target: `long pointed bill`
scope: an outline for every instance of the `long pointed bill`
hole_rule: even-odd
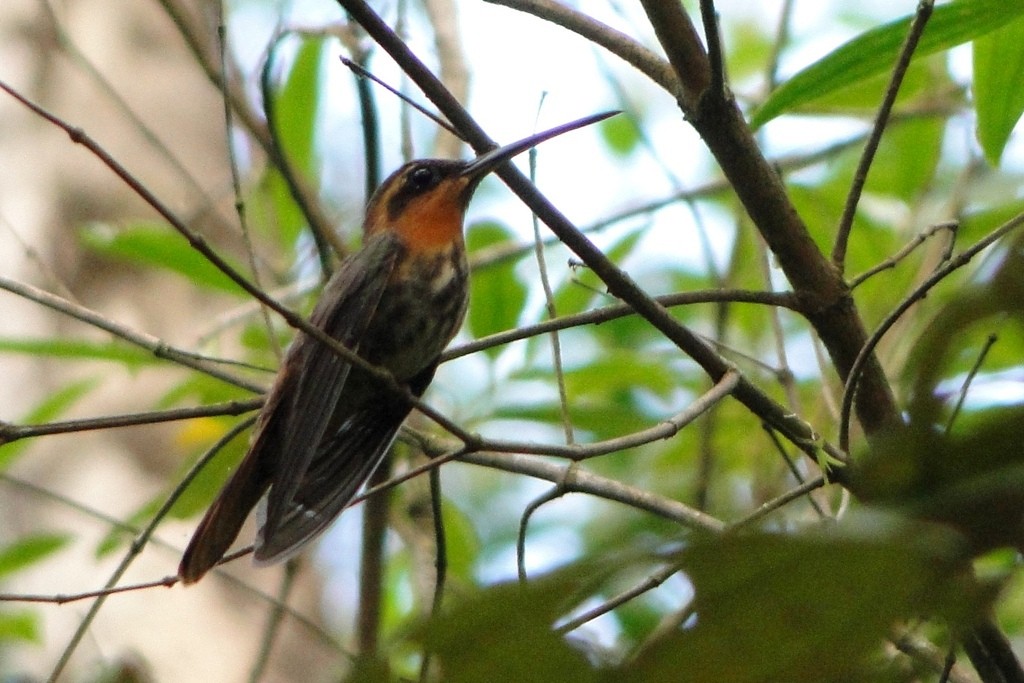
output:
[[[470,187],[507,160],[543,142],[560,135],[598,122],[620,113],[619,111],[610,111],[596,114],[563,124],[489,151],[468,162],[460,175],[470,178]]]

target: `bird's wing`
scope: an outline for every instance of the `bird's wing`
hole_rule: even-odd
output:
[[[271,536],[284,518],[306,476],[310,464],[321,449],[330,423],[343,393],[352,366],[322,342],[301,333],[286,358],[286,371],[293,374],[288,393],[282,397],[265,427],[277,431],[278,438],[270,440],[275,451],[262,458],[273,471],[267,503],[265,528]],[[360,251],[345,260],[325,287],[311,318],[312,323],[353,351],[358,351],[363,337],[374,315],[395,263],[397,253],[389,233],[381,233],[370,239]]]
[[[271,530],[284,518],[315,454],[319,448],[338,399],[346,383],[351,366],[321,343],[301,333],[290,348],[259,417],[248,453],[225,485],[199,525],[182,559],[179,572],[186,583],[195,582],[217,563],[231,545],[251,510],[270,486],[268,523]],[[368,240],[363,249],[346,260],[327,284],[310,321],[352,350],[356,350],[366,329],[374,314],[395,262],[397,251],[390,233],[383,232]]]
[[[347,416],[333,434],[326,434],[324,441],[304,474],[301,484],[288,504],[285,514],[272,529],[265,525],[261,528],[254,555],[257,564],[271,564],[288,558],[330,525],[383,460],[401,425],[410,411],[410,406],[402,399],[382,392],[375,401],[361,405]],[[419,397],[429,384],[437,365],[436,361],[410,381],[410,390]],[[349,382],[361,383],[374,381],[356,368]]]

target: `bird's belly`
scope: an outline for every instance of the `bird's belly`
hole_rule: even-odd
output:
[[[407,380],[418,374],[434,361],[459,330],[465,315],[468,299],[468,269],[462,249],[444,249],[403,259],[384,292],[361,347],[362,354],[371,362],[389,369],[398,380]]]

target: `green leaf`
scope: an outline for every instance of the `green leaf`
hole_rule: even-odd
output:
[[[600,123],[598,129],[608,148],[618,156],[623,157],[630,155],[638,146],[640,142],[640,130],[632,118],[625,116],[615,116]]]
[[[62,415],[98,384],[93,378],[71,383],[47,396],[21,419],[20,424],[30,425],[47,423],[56,419]],[[6,471],[15,460],[31,442],[30,438],[0,446],[0,471]]]
[[[37,534],[19,540],[0,549],[0,577],[5,577],[27,568],[44,560],[67,545],[71,541],[71,536],[66,534]]]
[[[934,175],[939,162],[945,125],[940,119],[922,118],[902,122],[887,129],[869,173],[864,191],[878,195],[888,195],[911,201],[927,188]]]
[[[41,638],[38,615],[34,612],[24,611],[0,611],[0,643],[11,641],[20,641],[36,643],[41,642]]]
[[[324,51],[328,43],[319,36],[301,37],[301,43],[283,84],[274,96],[274,134],[290,162],[308,179],[316,180],[319,163],[315,153],[315,139],[316,121],[320,109],[321,83],[321,69]]]
[[[638,416],[633,412],[637,409],[627,401],[615,400],[611,397],[597,397],[589,400],[576,400],[571,402],[570,412],[573,425],[576,430],[588,432],[597,440],[617,437],[637,430]],[[536,421],[552,425],[560,425],[563,419],[560,407],[556,399],[551,401],[528,404],[503,404],[495,408],[490,416],[494,419],[502,419]]]
[[[581,312],[586,309],[597,294],[605,290],[603,282],[588,268],[580,267],[571,271],[568,280],[555,290],[555,307],[558,315],[570,315]],[[617,263],[622,263],[634,250],[643,234],[643,230],[632,230],[620,238],[604,251],[607,257]],[[610,299],[601,303],[614,303]]]
[[[300,46],[289,66],[284,82],[276,89],[269,83],[265,83],[264,96],[267,100],[267,119],[273,122],[271,131],[291,171],[314,191],[319,189],[319,159],[317,155],[316,124],[321,109],[321,70],[327,41],[319,37],[302,37]],[[306,225],[305,217],[295,202],[287,183],[277,167],[270,166],[262,184],[265,191],[257,204],[257,209],[277,230],[282,246],[292,252],[299,236]],[[272,68],[280,41],[275,44],[266,68]],[[289,42],[296,37],[288,34]]]
[[[932,412],[912,407],[910,426],[881,436],[872,442],[872,449],[857,472],[858,490],[863,492],[862,498],[886,509],[895,509],[902,514],[938,522],[963,534],[970,542],[972,552],[979,553],[1003,547],[1019,548],[1024,541],[1019,525],[1006,522],[1020,519],[1024,513],[1024,461],[1020,449],[1020,428],[1024,408],[1017,406],[1010,408],[995,408],[962,415],[949,435],[936,430]]]
[[[692,626],[671,632],[654,643],[648,643],[636,659],[625,666],[617,681],[667,681],[685,670],[687,683],[759,683],[764,681],[815,682],[858,679],[873,652],[877,652],[899,620],[924,615],[962,616],[967,623],[981,611],[980,592],[961,578],[964,545],[959,536],[936,526],[900,524],[881,517],[852,528],[849,522],[832,532],[788,536],[759,533],[729,535],[698,540],[679,554],[678,561],[693,583],[696,621]]]
[[[210,463],[198,473],[168,511],[167,517],[171,519],[189,519],[208,508],[230,474],[241,460],[247,449],[247,439],[240,435],[226,445]],[[237,418],[226,417],[222,418],[202,418],[189,421],[185,429],[191,432],[179,437],[179,441],[187,441],[197,455],[204,452],[232,426]],[[167,499],[170,491],[163,491],[151,498],[135,510],[125,522],[129,527],[135,528],[147,525]],[[97,557],[103,557],[134,537],[134,533],[129,529],[114,527],[101,539],[96,550]],[[196,458],[188,458],[170,480],[179,482],[193,465]]]
[[[907,34],[912,15],[908,15],[861,34],[783,83],[751,116],[751,126],[757,128],[778,116],[852,84],[892,70]],[[994,31],[1024,14],[1024,3],[1001,0],[959,0],[935,8],[914,55],[915,59],[970,41]]]
[[[670,364],[677,356],[670,353],[653,352],[640,354],[631,349],[611,349],[603,350],[599,357],[579,366],[565,369],[564,374],[566,389],[571,400],[586,397],[612,396],[639,390],[649,391],[661,397],[667,397],[681,385]],[[552,370],[546,367],[532,367],[510,375],[515,379],[550,379]]]
[[[976,40],[973,46],[973,90],[977,116],[977,137],[991,166],[998,166],[1003,151],[1013,129],[1024,111],[1024,88],[1020,87],[1024,79],[1024,19],[1018,19],[995,31]]]
[[[147,350],[118,341],[108,342],[95,342],[64,338],[0,338],[0,352],[25,354],[30,356],[59,358],[66,360],[99,360],[116,362],[127,366],[131,369],[158,362],[154,355]]]
[[[136,266],[145,265],[156,267],[181,275],[196,285],[207,289],[224,292],[239,296],[247,296],[244,290],[208,261],[181,236],[165,226],[153,224],[139,224],[121,229],[103,223],[93,223],[81,229],[79,235],[83,244],[97,254]]]
[[[468,598],[418,629],[413,638],[426,642],[445,674],[445,680],[454,683],[477,683],[481,681],[495,681],[585,683],[598,680],[596,672],[588,663],[582,652],[572,647],[552,629],[552,624],[582,598],[581,592],[592,590],[597,582],[605,578],[608,568],[597,568],[595,563],[578,563],[570,567],[531,581],[525,585],[514,583],[497,585]]]
[[[470,306],[467,318],[469,332],[477,338],[513,328],[518,321],[526,304],[528,289],[515,272],[515,262],[510,260],[474,272],[470,280]],[[500,244],[514,242],[515,236],[506,226],[492,222],[475,224],[467,233],[467,247],[471,253]],[[492,359],[502,352],[504,347],[492,347],[485,351]]]

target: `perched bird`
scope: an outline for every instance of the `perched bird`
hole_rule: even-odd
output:
[[[351,500],[381,462],[412,406],[366,371],[352,366],[320,341],[300,332],[288,351],[256,423],[249,450],[200,523],[181,561],[178,574],[185,584],[197,581],[229,550],[251,510],[266,493],[265,511],[253,552],[256,564],[264,565],[286,560],[323,532]],[[462,325],[468,302],[468,268],[462,231],[465,209],[482,178],[510,158],[550,138],[612,116],[611,112],[580,119],[487,152],[468,162],[431,159],[406,163],[382,183],[366,206],[363,248],[343,261],[325,287],[309,321],[373,365],[386,369],[418,398],[432,380],[441,353]]]

